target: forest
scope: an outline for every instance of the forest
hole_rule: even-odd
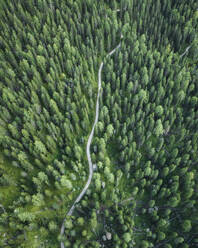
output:
[[[1,0],[0,5],[0,248],[101,248],[198,248],[198,2],[194,0],[75,0]],[[93,170],[88,187],[80,200],[75,202],[85,186],[90,174],[90,166],[86,152],[90,134],[95,127],[90,147],[90,151]],[[99,104],[99,117],[95,126],[96,115],[97,103]],[[99,92],[99,72],[101,77],[101,88]],[[67,214],[73,205],[72,214]]]

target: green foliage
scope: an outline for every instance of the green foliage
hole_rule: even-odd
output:
[[[72,182],[71,184],[70,180],[68,180],[66,176],[63,175],[61,178],[61,184],[64,188],[65,187],[70,190],[71,188],[72,190]]]
[[[189,232],[190,231],[192,227],[191,222],[190,220],[185,220],[182,225],[182,228],[184,232]]]
[[[127,243],[129,243],[131,240],[131,234],[129,233],[124,233],[123,236],[124,241]]]
[[[164,111],[162,106],[160,105],[156,107],[155,112],[158,116],[161,116],[162,115]]]
[[[17,1],[1,1],[0,6],[0,201],[0,247],[58,247],[62,239],[66,247],[153,247],[195,247],[197,243],[197,182],[197,131],[198,127],[197,116],[198,99],[197,68],[198,44],[197,40],[198,18],[196,1],[121,0],[93,1],[88,0],[64,1],[39,0]],[[75,207],[72,217],[65,220],[65,234],[60,238],[60,226],[68,211],[86,183],[89,171],[86,153],[86,144],[95,118],[98,72],[102,60],[103,66],[101,75],[102,83],[99,102],[99,120],[96,126],[90,150],[92,161],[96,166],[90,186],[83,198]],[[120,44],[112,56],[105,56]]]
[[[163,134],[163,126],[160,118],[158,121],[157,119],[155,130],[154,128],[154,133],[157,137]]]

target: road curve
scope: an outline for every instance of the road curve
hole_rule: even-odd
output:
[[[193,45],[191,45],[187,47],[185,51],[181,56],[180,54],[180,58],[184,56],[188,51],[191,47]]]
[[[99,115],[99,100],[101,88],[101,74],[104,63],[105,62],[101,62],[98,73],[98,89],[96,105],[96,111],[94,125],[93,123],[92,129],[87,142],[86,151],[89,167],[89,176],[87,181],[84,187],[81,192],[78,196],[70,209],[67,214],[67,216],[71,216],[75,208],[76,203],[78,203],[84,195],[86,192],[91,182],[93,174],[93,165],[91,160],[90,147],[93,137],[96,124],[97,124]],[[120,47],[121,43],[119,43],[119,45],[106,55],[106,58],[110,56]],[[64,233],[65,228],[64,223],[66,219],[66,218],[64,218],[61,228],[61,237]],[[61,248],[65,248],[64,244],[65,243],[61,242]],[[122,39],[122,36],[121,37]]]

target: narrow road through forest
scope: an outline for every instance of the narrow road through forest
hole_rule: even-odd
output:
[[[93,138],[95,127],[98,121],[99,113],[99,100],[101,88],[101,75],[104,62],[101,62],[98,73],[98,89],[96,107],[96,111],[94,125],[93,123],[92,129],[87,142],[86,151],[89,167],[89,176],[87,181],[84,187],[81,192],[78,196],[73,204],[67,214],[67,216],[71,216],[75,208],[76,203],[78,203],[84,195],[86,192],[91,182],[93,174],[93,165],[91,159],[90,150],[90,146]],[[119,43],[119,45],[106,55],[106,58],[110,56],[120,47],[121,43]],[[61,228],[61,237],[64,233],[65,227],[64,223],[65,223],[66,218],[64,218]],[[65,243],[61,242],[61,248],[65,248],[64,244]],[[122,39],[122,36],[121,37]]]
[[[185,51],[181,56],[180,54],[180,58],[184,56],[188,51],[191,47],[193,45],[191,45],[187,47]]]

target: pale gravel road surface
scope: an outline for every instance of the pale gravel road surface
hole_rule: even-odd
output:
[[[102,62],[100,65],[98,73],[98,89],[96,107],[96,111],[94,124],[93,124],[91,132],[89,136],[86,148],[86,152],[89,166],[89,176],[87,181],[84,187],[81,192],[78,196],[67,214],[67,216],[71,216],[75,208],[76,203],[78,203],[84,195],[86,192],[91,182],[93,174],[93,165],[91,159],[90,150],[90,146],[93,138],[95,127],[98,121],[99,113],[99,100],[101,88],[101,74],[104,63]],[[106,55],[106,58],[110,56],[120,47],[121,43],[119,43],[119,45]],[[64,223],[66,219],[66,217],[63,221],[61,228],[61,235],[65,234],[64,233],[65,228]],[[61,248],[65,248],[64,244],[65,243],[61,242]],[[121,38],[123,37],[122,35]]]
[[[188,52],[188,51],[191,47],[193,45],[191,45],[187,47],[185,51],[182,55],[179,56],[182,57]]]

